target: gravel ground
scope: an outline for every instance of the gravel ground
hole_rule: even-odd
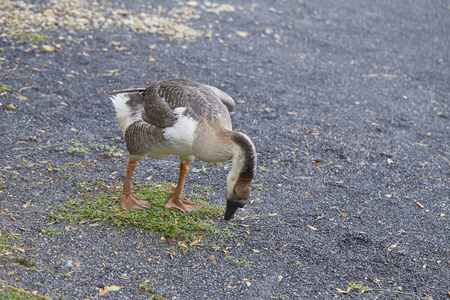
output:
[[[0,258],[0,291],[5,284],[51,297],[69,299],[145,299],[150,296],[138,288],[143,281],[154,287],[154,293],[168,299],[294,299],[305,298],[420,299],[444,299],[450,295],[450,250],[449,235],[450,178],[449,65],[450,56],[449,1],[359,1],[301,0],[212,3],[208,1],[42,1],[0,1],[0,171],[0,230],[5,234],[16,234],[22,237],[12,242],[35,267],[26,268],[5,257]],[[188,78],[221,88],[237,100],[236,113],[232,115],[234,127],[251,137],[257,149],[259,166],[252,201],[232,221],[237,235],[214,248],[206,245],[184,253],[175,244],[132,227],[121,234],[117,228],[101,221],[98,226],[63,222],[51,224],[49,205],[63,204],[81,194],[83,183],[114,185],[124,179],[127,155],[108,156],[106,147],[126,151],[112,105],[105,94],[111,90],[143,86],[147,82],[175,77]],[[213,187],[212,204],[224,204],[226,170],[197,161],[192,166],[205,172],[190,172],[186,185],[187,191],[196,185]],[[178,157],[157,160],[148,159],[136,169],[135,181],[176,182]],[[22,32],[49,36],[43,41],[36,41]],[[47,227],[63,233],[55,236],[41,231]],[[121,288],[102,295],[102,289],[116,286]],[[69,146],[90,150],[68,153]],[[221,227],[226,221],[215,220]]]

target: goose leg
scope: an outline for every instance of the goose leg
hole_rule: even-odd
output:
[[[142,209],[149,209],[150,207],[148,201],[144,199],[137,197],[131,193],[131,182],[132,174],[136,167],[137,162],[129,159],[127,166],[126,171],[127,169],[125,181],[124,183],[122,196],[120,202],[121,207],[125,210]]]
[[[176,208],[180,210],[185,213],[203,208],[203,206],[196,204],[188,202],[182,199],[182,195],[185,179],[189,171],[190,165],[189,163],[180,163],[180,172],[178,181],[177,186],[173,194],[169,196],[169,201],[166,203],[165,208]]]

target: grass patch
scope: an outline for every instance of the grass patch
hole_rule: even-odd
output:
[[[203,205],[203,209],[185,214],[175,209],[165,209],[164,206],[172,192],[169,183],[160,185],[156,184],[140,185],[135,186],[136,196],[150,200],[151,210],[143,210],[123,211],[119,205],[120,193],[103,192],[94,187],[84,194],[83,198],[76,201],[72,200],[63,205],[51,207],[50,218],[61,221],[68,221],[72,224],[78,222],[83,223],[89,220],[107,222],[116,226],[121,230],[128,227],[141,228],[150,232],[155,233],[174,240],[185,249],[194,245],[203,245],[203,239],[209,237],[228,238],[234,235],[232,228],[233,224],[229,223],[223,228],[217,228],[216,219],[222,219],[224,212],[224,207],[212,206],[204,201],[210,197],[206,195],[185,195],[185,200]]]
[[[15,36],[20,38],[23,40],[28,39],[26,40],[35,41],[43,41],[51,38],[47,35],[46,34],[28,33],[18,32],[20,33],[16,33]]]
[[[61,234],[61,230],[59,229],[54,229],[50,228],[46,227],[48,228],[43,228],[42,231],[43,232],[48,234],[52,236],[56,236]]]
[[[36,265],[35,264],[35,263],[30,261],[27,259],[23,257],[14,257],[13,260],[17,263],[25,267],[30,268]]]
[[[246,259],[247,258],[242,257],[239,259],[237,259],[233,256],[227,256],[226,259],[228,261],[231,263],[235,263],[241,266],[246,267],[250,267],[253,263],[254,262]]]
[[[41,300],[43,299],[48,300],[51,298],[47,297],[38,295],[27,291],[22,288],[16,288],[7,284],[7,283],[1,280],[0,281],[0,285],[3,285],[7,288],[3,290],[0,290],[0,300]]]
[[[17,239],[21,236],[9,234],[4,233],[6,232],[0,231],[0,256],[7,256],[12,254],[11,250],[12,251],[16,250],[16,248],[15,247],[10,245],[8,241],[10,240]]]
[[[3,84],[0,84],[0,92],[5,92],[3,91],[9,92],[7,91],[11,92],[12,90],[12,86],[7,85]]]

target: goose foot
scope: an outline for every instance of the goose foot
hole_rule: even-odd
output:
[[[123,193],[121,199],[120,204],[122,208],[123,209],[127,211],[129,210],[142,209],[150,209],[150,206],[148,200],[137,197],[131,193]]]
[[[169,196],[169,201],[165,204],[165,208],[176,208],[185,213],[187,213],[191,211],[202,209],[203,207],[204,206],[192,203],[191,203],[180,198],[174,197],[173,193],[172,195]]]

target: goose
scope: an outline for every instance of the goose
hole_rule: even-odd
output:
[[[192,162],[195,158],[207,162],[222,162],[232,160],[232,166],[226,180],[226,206],[224,219],[228,221],[232,218],[237,209],[245,206],[246,200],[250,197],[252,180],[254,176],[257,161],[255,147],[250,138],[241,132],[233,131],[229,113],[234,110],[235,102],[231,97],[218,88],[185,79],[171,79],[164,81],[151,82],[144,88],[140,88],[120,90],[108,93],[111,97],[129,154],[120,205],[123,210],[144,209],[151,209],[148,200],[137,197],[131,192],[131,178],[138,162],[148,157],[158,159],[173,155],[179,156],[180,162],[180,168],[178,181],[175,189],[164,208],[175,208],[185,213],[203,208],[202,206],[183,200],[182,196],[184,184]]]

